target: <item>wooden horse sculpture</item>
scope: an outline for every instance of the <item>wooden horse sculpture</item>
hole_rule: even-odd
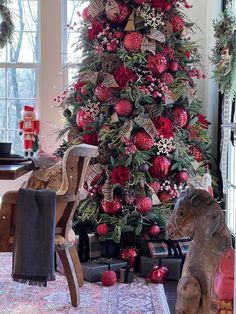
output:
[[[177,291],[176,314],[195,314],[202,313],[206,314],[217,313],[233,313],[233,291],[234,251],[231,246],[231,235],[224,221],[224,215],[219,205],[210,195],[206,190],[191,187],[182,192],[176,204],[173,212],[166,227],[168,233],[171,239],[175,240],[191,236],[193,239],[186,257],[182,272],[182,276],[178,284]]]

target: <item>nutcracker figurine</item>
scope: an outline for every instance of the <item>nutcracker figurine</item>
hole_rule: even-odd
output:
[[[33,107],[27,105],[23,107],[25,108],[22,112],[22,118],[19,122],[19,134],[24,136],[24,152],[25,156],[29,156],[27,155],[33,156],[34,152],[36,152],[38,148],[38,144],[39,124],[39,120],[36,120],[36,118]]]

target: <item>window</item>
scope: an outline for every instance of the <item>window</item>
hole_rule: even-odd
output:
[[[14,20],[15,30],[12,43],[7,45],[1,52],[0,61],[0,141],[7,141],[12,142],[12,153],[22,153],[22,140],[18,134],[18,121],[21,117],[21,111],[26,104],[36,106],[37,81],[38,73],[39,51],[38,3],[38,0],[12,0],[8,5],[11,11]]]

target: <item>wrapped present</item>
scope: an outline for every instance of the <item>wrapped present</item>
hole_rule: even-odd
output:
[[[154,265],[160,266],[165,266],[168,270],[167,280],[179,280],[181,276],[183,261],[182,263],[182,258],[152,258],[148,256],[141,256],[140,263],[140,271],[139,275],[142,277],[147,277],[152,269],[153,269]]]
[[[88,233],[89,249],[89,258],[90,260],[99,259],[97,258],[101,257],[101,242],[100,242],[98,237],[96,233]]]
[[[98,260],[93,261],[89,261],[81,264],[82,266],[83,273],[84,277],[85,280],[91,282],[97,282],[101,281],[101,277],[102,273],[110,268],[110,270],[112,270],[116,272],[118,279],[120,275],[120,269],[125,267],[126,269],[128,263],[117,259],[111,259],[106,263],[102,263],[102,261]]]
[[[79,234],[79,239],[77,247],[78,249],[78,255],[81,262],[85,262],[89,260],[91,260],[98,259],[100,256],[101,258],[101,244],[97,235],[95,234],[97,233],[88,233],[84,232]]]
[[[186,256],[187,252],[188,252],[190,244],[191,244],[191,239],[181,239],[183,240],[179,240],[178,243],[178,248],[181,256]]]
[[[107,258],[116,257],[114,258],[119,257],[120,253],[120,244],[118,243],[116,243],[112,240],[107,240],[103,242],[99,242],[101,243],[101,256]]]
[[[132,283],[134,280],[134,269],[132,268],[127,267],[125,268],[121,268],[120,271],[120,283]]]
[[[147,242],[147,246],[151,257],[154,258],[163,258],[174,255],[173,254],[173,253],[170,246],[168,241],[163,239],[155,238],[149,238],[151,237],[147,234],[145,234],[145,238]]]

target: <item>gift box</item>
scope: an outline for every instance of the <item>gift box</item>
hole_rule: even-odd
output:
[[[101,258],[101,243],[96,233],[81,233],[79,236],[79,241],[77,246],[78,248],[78,255],[81,262],[85,262],[89,260],[94,260],[99,258],[100,256]]]
[[[140,271],[139,275],[142,277],[147,277],[152,269],[154,265],[167,267],[168,271],[167,280],[179,280],[181,276],[182,269],[182,265],[183,263],[182,258],[152,258],[148,256],[141,256],[140,263]]]
[[[146,240],[149,253],[152,258],[163,258],[171,256],[175,255],[174,254],[174,251],[173,253],[172,248],[170,245],[169,241],[167,240],[156,238],[149,238],[151,237],[147,234],[144,235],[146,236],[144,236]]]
[[[115,243],[113,240],[107,240],[102,242],[101,243],[101,256],[104,257],[109,258],[113,257],[115,258],[119,258],[120,252],[120,245],[119,243]]]
[[[120,269],[122,268],[126,268],[127,266],[127,262],[116,259],[110,259],[112,260],[108,263],[100,263],[99,260],[95,261],[89,261],[81,264],[83,272],[84,280],[91,282],[97,282],[101,281],[101,277],[102,273],[110,268],[110,270],[112,270],[116,272],[118,279],[120,275]]]
[[[99,259],[97,258],[101,257],[101,242],[100,242],[98,237],[96,233],[88,233],[89,249],[89,258],[90,260]]]
[[[134,269],[132,268],[127,267],[125,268],[121,268],[120,271],[120,283],[132,283],[134,280]]]
[[[178,246],[180,253],[181,256],[186,256],[187,253],[189,249],[190,243],[191,245],[191,240],[189,239],[182,239],[184,240],[179,240],[178,242]]]

